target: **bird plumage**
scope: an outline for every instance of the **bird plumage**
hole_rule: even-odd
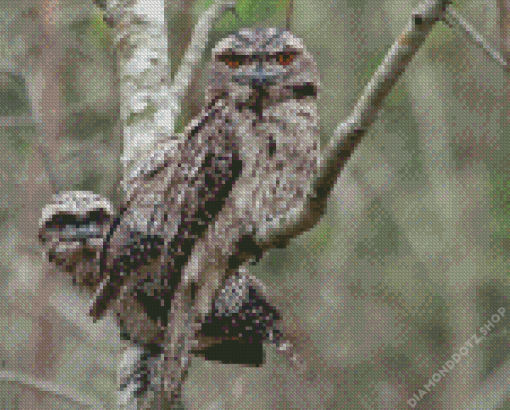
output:
[[[171,306],[173,292],[180,281],[183,267],[188,263],[198,241],[210,241],[220,254],[229,250],[233,254],[223,255],[226,259],[240,257],[244,246],[260,246],[260,250],[247,249],[248,254],[260,257],[267,248],[287,245],[287,238],[280,238],[278,244],[270,242],[281,225],[293,223],[311,190],[320,165],[318,99],[320,84],[316,63],[299,38],[282,29],[245,29],[224,39],[213,49],[203,110],[187,127],[181,141],[162,141],[153,153],[125,181],[126,199],[116,219],[109,207],[109,228],[101,227],[102,238],[88,239],[95,246],[86,266],[87,287],[94,292],[91,314],[97,320],[112,305],[124,334],[136,345],[154,352],[154,346],[164,343],[163,336]],[[277,310],[266,303],[261,286],[256,286],[256,279],[238,272],[229,279],[211,306],[211,312],[197,336],[199,340],[195,353],[214,360],[230,361],[231,356],[219,347],[222,343],[256,341],[258,346],[267,339],[274,322],[279,319]],[[86,232],[76,219],[65,230],[78,250]],[[250,349],[234,362],[261,364],[261,350],[256,347],[253,361],[249,359]],[[243,325],[235,332],[225,331],[230,323],[242,321]],[[54,234],[55,247],[63,246],[62,230]],[[256,316],[248,314],[256,307]]]

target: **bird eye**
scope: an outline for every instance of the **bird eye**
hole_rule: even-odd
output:
[[[293,62],[295,55],[294,53],[290,52],[283,52],[277,54],[277,60],[280,65],[285,65],[283,66],[289,65]]]
[[[246,56],[242,55],[239,55],[231,54],[229,55],[223,55],[221,58],[222,61],[231,68],[235,69],[244,64],[246,60]]]

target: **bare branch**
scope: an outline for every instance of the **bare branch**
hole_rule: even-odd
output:
[[[63,115],[63,101],[59,91],[63,82],[62,70],[60,63],[63,57],[64,44],[61,39],[57,23],[59,5],[59,1],[50,1],[42,3],[38,21],[39,30],[41,34],[38,47],[41,51],[40,62],[40,76],[32,80],[28,85],[32,117],[36,125],[40,140],[36,143],[53,193],[58,192],[62,187],[62,182],[55,166],[59,150],[58,146],[61,142]]]
[[[175,0],[165,2],[165,8],[168,19],[169,50],[168,50],[170,61],[170,75],[173,80],[191,39],[194,25],[193,13],[192,12],[197,0]]]
[[[293,16],[294,10],[294,1],[292,0],[287,0],[286,9],[286,30],[291,30],[291,24]]]
[[[167,398],[171,403],[178,397],[182,382],[186,376],[190,350],[193,345],[195,333],[211,307],[217,291],[227,278],[261,249],[266,250],[281,244],[311,228],[318,223],[326,207],[329,194],[342,170],[362,138],[376,119],[383,102],[423,43],[437,21],[441,21],[449,0],[438,0],[426,2],[414,12],[410,22],[389,52],[372,79],[348,120],[339,126],[334,135],[334,140],[324,151],[324,160],[320,177],[314,183],[313,194],[301,212],[295,212],[291,221],[287,220],[283,226],[275,225],[271,232],[267,232],[263,239],[253,238],[256,243],[249,247],[249,251],[241,253],[239,249],[245,233],[232,227],[231,215],[235,215],[235,205],[228,201],[216,223],[203,240],[196,244],[191,260],[185,268],[180,285],[176,291],[172,312],[172,319],[166,336],[169,342],[165,348],[165,364],[163,372]],[[229,256],[236,255],[235,261]],[[294,357],[291,349],[290,356]]]
[[[62,189],[62,185],[56,173],[54,168],[54,164],[51,159],[46,149],[43,145],[39,143],[38,148],[40,154],[42,158],[43,165],[47,174],[51,187],[52,193],[59,193]]]
[[[509,0],[497,0],[497,4],[499,12],[500,41],[500,45],[504,58],[505,62],[510,61],[510,4]]]
[[[174,81],[170,90],[170,94],[169,98],[177,107],[177,112],[181,112],[181,107],[182,101],[188,91],[190,83],[194,73],[198,67],[209,38],[209,34],[216,21],[227,11],[231,11],[235,9],[235,2],[222,0],[217,2],[204,13],[195,27],[189,46],[184,56],[180,67],[174,78]]]
[[[485,52],[490,58],[494,60],[508,71],[508,65],[503,57],[499,52],[489,45],[489,43],[468,23],[457,13],[453,9],[452,7],[449,7],[444,17],[444,21],[450,28],[458,30],[465,34],[470,41]]]
[[[380,109],[385,99],[396,84],[422,45],[437,21],[441,21],[450,0],[429,0],[414,11],[410,21],[388,53],[369,83],[365,88],[364,92],[347,121],[339,125],[334,134],[332,142],[323,149],[323,155],[321,165],[321,174],[314,183],[313,194],[303,210],[296,210],[292,221],[286,221],[284,225],[276,226],[264,241],[258,243],[260,247],[267,249],[272,247],[284,238],[290,239],[310,229],[318,223],[326,208],[329,195],[345,165],[351,157],[360,141],[377,118]]]

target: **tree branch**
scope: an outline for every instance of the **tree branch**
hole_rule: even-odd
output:
[[[169,65],[166,57],[167,49],[167,37],[160,23],[149,19],[155,12],[145,15],[139,14],[143,7],[134,8],[135,0],[124,0],[117,3],[114,13],[103,0],[102,0],[99,5],[109,12],[108,18],[118,29],[117,43],[119,62],[119,75],[123,94],[120,99],[124,102],[121,108],[124,131],[124,159],[127,165],[124,170],[124,181],[131,180],[144,169],[140,164],[148,155],[137,155],[145,151],[152,152],[156,141],[163,139],[177,139],[174,135],[175,126],[182,109],[182,101],[189,92],[191,80],[198,69],[214,23],[227,11],[234,9],[235,2],[231,1],[218,0],[203,15],[195,28],[188,48],[171,86],[167,87],[170,76],[168,69]],[[161,392],[149,392],[143,403],[138,403],[143,409],[155,404],[161,407],[166,406],[165,397]],[[143,43],[143,37],[140,31],[140,21],[146,22],[142,30],[151,31],[152,37],[150,50],[146,39]],[[148,67],[145,73],[130,72],[125,67]],[[147,48],[147,53],[141,53],[141,48]],[[145,113],[151,113],[149,121]],[[131,168],[137,168],[133,175]],[[123,54],[122,50],[130,50]],[[165,55],[160,52],[164,49]],[[150,63],[146,60],[150,57]]]
[[[174,78],[172,86],[169,93],[169,99],[177,105],[178,112],[180,112],[182,101],[189,89],[189,86],[194,73],[197,70],[209,38],[209,34],[217,20],[223,16],[226,11],[233,11],[235,8],[235,2],[222,0],[217,2],[204,13],[195,27],[189,46],[182,60],[181,65]],[[174,120],[174,126],[177,123]]]
[[[233,226],[232,217],[235,213],[233,201],[228,201],[214,226],[209,229],[205,238],[196,244],[190,261],[184,269],[181,282],[176,292],[171,314],[172,320],[167,332],[163,372],[167,400],[174,403],[179,394],[182,380],[186,377],[190,351],[193,345],[195,333],[211,307],[217,291],[227,278],[261,250],[266,250],[282,244],[310,229],[318,223],[326,208],[329,195],[342,171],[362,138],[376,119],[383,102],[420,48],[437,21],[441,21],[450,0],[436,0],[426,2],[414,12],[410,22],[391,49],[368,85],[347,121],[339,125],[334,134],[333,142],[324,150],[320,177],[314,182],[312,195],[302,210],[296,210],[288,216],[284,224],[277,224],[261,238],[252,238],[255,242],[247,251],[243,246],[243,253],[238,252],[245,233]],[[232,254],[237,257],[232,261]],[[302,367],[297,360],[298,367]]]
[[[310,229],[318,223],[326,208],[329,195],[342,171],[354,152],[358,144],[377,118],[381,107],[385,99],[394,87],[436,23],[442,19],[450,0],[428,0],[413,12],[411,19],[390,50],[367,86],[346,122],[339,125],[334,133],[332,142],[323,149],[320,175],[314,183],[313,193],[302,210],[296,210],[291,220],[287,219],[283,225],[276,224],[267,237],[258,239],[258,245],[264,249],[269,249],[284,238],[289,239],[297,236]]]
[[[475,45],[481,49],[492,59],[502,66],[506,70],[508,71],[508,65],[502,55],[487,42],[478,32],[457,13],[453,9],[453,8],[449,6],[444,17],[444,21],[450,28],[459,30],[461,32]]]
[[[497,0],[497,4],[499,12],[500,44],[501,49],[503,54],[503,58],[505,62],[510,61],[510,4],[509,0]],[[508,69],[508,64],[506,65],[507,69]]]
[[[195,6],[196,0],[175,0],[165,3],[165,12],[168,17],[169,43],[169,48],[168,53],[170,57],[170,75],[173,80],[185,53],[189,45],[195,24],[192,12]]]
[[[292,0],[287,0],[286,9],[286,30],[290,31],[291,29],[291,25],[293,17],[294,11],[294,1]]]
[[[451,27],[458,27],[476,44],[506,69],[508,66],[499,53],[488,46],[485,40],[480,36],[449,7],[451,0],[429,0],[413,13],[411,21],[398,38],[368,85],[347,121],[339,125],[330,144],[324,150],[320,177],[313,184],[313,193],[303,209],[294,211],[291,219],[274,226],[269,235],[264,238],[255,238],[259,249],[267,250],[301,234],[316,225],[324,213],[330,193],[342,171],[363,137],[376,120],[382,104],[422,45],[437,21],[443,20]],[[255,254],[245,253],[237,258],[233,266],[229,257],[237,252],[241,237],[229,238],[229,245],[222,244],[222,252],[218,253],[218,237],[207,236],[197,247],[192,256],[197,263],[190,263],[183,272],[183,279],[176,293],[172,323],[168,330],[167,339],[171,347],[163,365],[167,376],[171,373],[176,359],[182,362],[177,372],[166,383],[172,401],[181,388],[173,381],[182,380],[181,376],[187,372],[187,353],[192,348],[196,329],[212,304],[216,291],[228,276],[244,265]],[[214,23],[225,11],[233,9],[234,2],[217,2],[202,17],[194,31],[192,40],[173,83],[168,92],[169,98],[178,107],[171,115],[178,115],[182,101],[187,93],[194,70],[198,65],[208,40],[208,35]],[[197,278],[201,279],[197,286]]]

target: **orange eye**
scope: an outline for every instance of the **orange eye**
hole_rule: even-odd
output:
[[[289,52],[282,52],[284,53],[279,53],[277,56],[277,60],[280,65],[289,65],[293,62],[294,58],[295,55],[293,53]]]
[[[226,55],[222,56],[222,61],[231,68],[234,69],[238,68],[240,65],[244,64],[245,60],[246,60],[245,56],[241,55],[237,55],[231,54],[233,55]]]

